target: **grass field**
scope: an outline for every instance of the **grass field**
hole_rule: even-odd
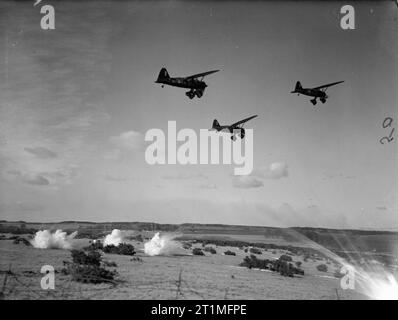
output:
[[[301,261],[306,275],[289,278],[274,272],[248,269],[238,265],[248,253],[236,247],[214,247],[218,254],[211,254],[207,252],[205,256],[192,256],[190,250],[181,249],[178,256],[146,256],[143,251],[143,243],[129,242],[134,245],[142,261],[133,261],[130,256],[104,254],[104,260],[117,262],[118,284],[84,284],[71,281],[69,277],[60,273],[64,260],[70,260],[69,250],[37,249],[20,244],[15,244],[9,240],[1,240],[0,245],[0,267],[4,298],[9,299],[197,299],[338,299],[366,299],[367,297],[352,290],[341,290],[339,279],[333,277],[334,268],[332,263],[327,273],[316,270],[317,265],[327,261],[311,260],[304,262],[301,256],[292,256],[294,261]],[[55,290],[42,290],[39,282],[43,276],[40,272],[42,265],[52,265],[55,269]],[[276,259],[285,252],[281,250],[263,250],[259,258]],[[236,256],[222,255],[227,249],[236,252]],[[202,244],[196,243],[192,246],[202,248]],[[7,274],[8,269],[12,272]]]

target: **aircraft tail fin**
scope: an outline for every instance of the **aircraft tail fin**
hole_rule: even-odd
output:
[[[295,91],[301,90],[299,89],[302,89],[301,83],[298,81],[296,82]]]
[[[218,129],[220,126],[219,122],[215,119],[214,119],[212,127],[212,129],[218,130]]]
[[[163,68],[161,69],[156,82],[159,82],[160,83],[166,80],[170,79],[170,77],[166,69],[167,68]]]

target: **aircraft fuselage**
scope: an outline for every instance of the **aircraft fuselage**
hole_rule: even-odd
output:
[[[304,95],[313,97],[318,98],[326,98],[326,94],[324,91],[316,89],[304,88],[303,89],[297,90],[294,91],[294,93],[302,94]]]
[[[196,79],[192,79],[180,78],[174,77],[176,78],[171,78],[159,81],[156,82],[159,83],[182,88],[195,89],[204,90],[207,86],[205,82]]]

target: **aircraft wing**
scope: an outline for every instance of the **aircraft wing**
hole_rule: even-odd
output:
[[[231,127],[236,127],[242,124],[243,124],[248,121],[256,117],[257,117],[257,115],[253,115],[255,116],[252,116],[237,122],[231,125]]]
[[[339,81],[337,82],[332,83],[317,87],[311,89],[320,89],[329,87],[343,82],[345,81]]]
[[[184,79],[193,79],[195,78],[204,77],[213,73],[220,71],[221,70],[214,70],[206,72],[193,75],[187,77]]]

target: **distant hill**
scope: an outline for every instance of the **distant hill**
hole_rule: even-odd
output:
[[[2,221],[0,224],[0,233],[16,233],[14,234],[28,233],[32,234],[39,230],[46,229],[54,230],[59,229],[69,232],[78,231],[78,236],[93,239],[101,237],[107,234],[113,229],[143,231],[177,232],[182,234],[199,235],[226,235],[231,236],[242,235],[257,236],[262,238],[265,242],[269,239],[282,239],[287,242],[296,243],[302,240],[310,240],[328,249],[338,252],[345,252],[349,251],[358,252],[373,252],[390,254],[394,252],[393,244],[398,243],[398,232],[386,231],[343,229],[314,228],[308,227],[300,227],[284,228],[261,226],[228,225],[220,224],[197,224],[193,223],[173,224],[162,224],[150,222],[100,222],[78,221],[65,221],[53,223],[27,222],[21,221]]]

